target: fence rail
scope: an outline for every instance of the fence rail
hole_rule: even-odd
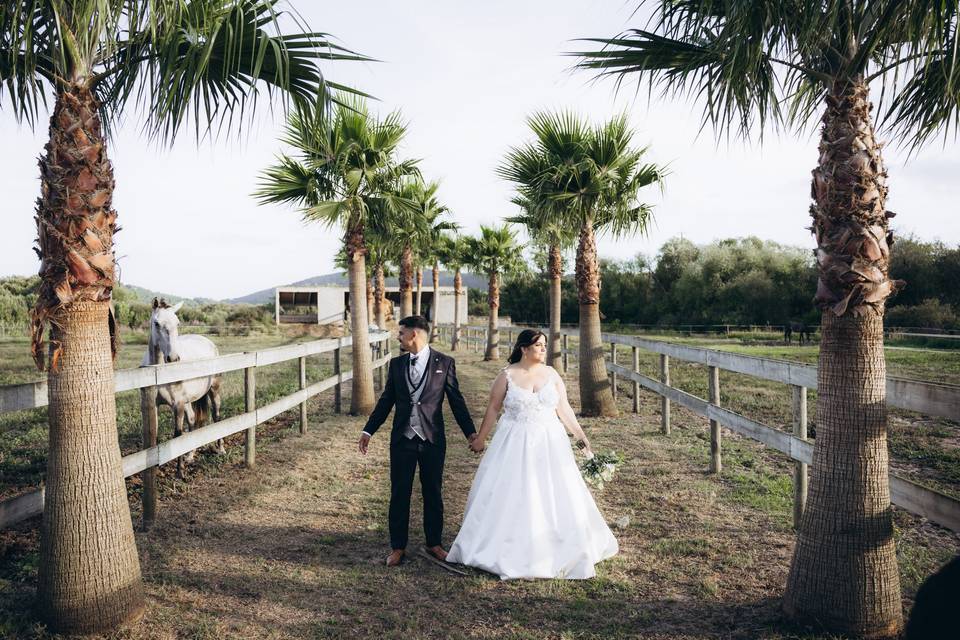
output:
[[[618,379],[634,382],[635,395],[640,386],[661,396],[662,433],[670,434],[670,403],[676,403],[708,419],[711,424],[711,470],[718,473],[721,463],[720,425],[782,452],[795,461],[794,478],[794,521],[798,522],[806,501],[806,478],[813,456],[814,443],[806,439],[807,389],[817,389],[817,367],[793,362],[762,358],[709,349],[653,340],[636,336],[602,333],[602,342],[611,345],[606,366],[615,389]],[[793,434],[770,426],[719,406],[719,369],[788,385],[793,389]],[[888,376],[886,384],[888,404],[895,407],[960,422],[960,386],[931,383]],[[891,500],[895,505],[955,531],[960,531],[960,500],[890,472]],[[669,385],[669,358],[706,365],[710,379],[711,400],[702,398]],[[637,355],[639,350],[660,354],[660,380],[640,374]],[[480,349],[487,343],[487,327],[469,326],[462,328],[463,341]],[[578,350],[569,348],[569,338],[579,338],[578,330],[562,329],[562,368],[566,370],[569,355],[579,356]],[[634,353],[632,369],[616,363],[618,345],[630,347]],[[500,342],[511,344],[514,333],[527,327],[500,327]],[[635,400],[632,410],[639,411],[639,404]]]
[[[245,458],[249,466],[255,458],[255,427],[298,405],[301,409],[301,434],[305,429],[305,404],[308,399],[328,389],[335,389],[335,410],[339,412],[342,384],[352,379],[353,370],[341,371],[341,350],[352,345],[352,337],[320,340],[251,352],[230,354],[203,360],[146,366],[135,369],[116,370],[115,375],[115,392],[140,389],[149,397],[149,390],[161,385],[232,371],[245,371],[245,389],[248,400],[245,412],[188,432],[160,443],[145,442],[145,448],[122,458],[124,478],[153,469],[207,444],[242,431],[247,431]],[[257,368],[299,359],[301,389],[262,407],[255,407],[255,375],[248,375]],[[0,413],[43,407],[48,404],[46,382],[0,386]],[[42,513],[44,501],[43,487],[0,501],[0,529]],[[334,375],[306,386],[304,357],[332,352],[334,356]],[[376,347],[372,364],[375,371],[389,363],[389,332],[371,333],[370,343]],[[142,399],[145,430],[152,421],[154,441],[156,437],[156,404]],[[146,499],[155,501],[155,488],[144,482],[144,493],[154,493]],[[150,515],[145,508],[145,520],[151,520]]]

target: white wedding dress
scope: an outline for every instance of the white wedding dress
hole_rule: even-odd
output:
[[[507,388],[501,417],[487,451],[479,464],[468,498],[463,523],[446,560],[476,567],[498,575],[503,579],[526,578],[555,578],[582,579],[595,577],[594,564],[618,553],[618,544],[597,507],[577,465],[568,436],[556,413],[559,397],[555,382],[562,381],[554,370],[550,380],[537,393],[515,385],[506,369]]]

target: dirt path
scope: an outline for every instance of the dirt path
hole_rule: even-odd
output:
[[[674,407],[674,436],[659,436],[659,399],[643,393],[640,415],[629,413],[628,398],[621,396],[622,418],[584,421],[596,450],[620,450],[627,460],[618,478],[595,497],[619,540],[622,553],[598,567],[598,578],[586,581],[502,581],[477,571],[461,578],[417,558],[394,570],[385,567],[388,488],[386,431],[377,434],[365,459],[354,450],[362,419],[330,415],[326,397],[313,407],[308,435],[291,435],[258,451],[258,467],[252,471],[227,465],[219,471],[193,480],[184,496],[161,503],[156,528],[137,535],[150,606],[144,622],[117,637],[128,638],[600,638],[796,638],[780,624],[778,605],[793,543],[788,504],[782,505],[783,482],[789,487],[786,463],[759,447],[732,437],[725,442],[729,458],[744,467],[717,479],[706,474],[709,445],[705,421]],[[450,417],[445,489],[447,546],[455,536],[478,457],[470,453]],[[485,405],[487,389],[499,365],[480,362],[475,354],[460,354],[458,368],[467,400],[478,420]],[[420,501],[415,495],[410,545],[422,541]],[[571,396],[576,407],[576,384],[571,375]]]

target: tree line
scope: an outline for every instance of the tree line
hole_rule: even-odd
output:
[[[653,258],[641,253],[629,260],[600,260],[602,291],[600,310],[604,323],[650,325],[668,327],[680,325],[783,325],[792,321],[818,325],[820,314],[813,302],[818,274],[811,250],[749,237],[719,240],[702,246],[680,237],[666,241]],[[889,301],[884,323],[889,327],[911,327],[960,331],[960,289],[954,285],[960,280],[960,248],[910,237],[897,240],[890,266],[891,277],[906,283]],[[549,319],[548,272],[541,256],[535,252],[526,269],[507,279],[501,291],[501,310],[515,322],[545,325]],[[575,280],[567,275],[561,281],[561,321],[574,323],[578,313]],[[471,291],[471,313],[483,314],[486,301],[484,292]]]

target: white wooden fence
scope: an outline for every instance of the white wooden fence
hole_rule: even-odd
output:
[[[342,385],[353,378],[353,371],[343,371],[341,367],[341,350],[352,345],[352,337],[320,340],[250,352],[229,354],[209,359],[149,366],[115,371],[115,392],[141,389],[144,435],[143,449],[123,457],[124,478],[144,472],[144,525],[148,527],[154,516],[156,501],[155,468],[200,447],[241,431],[245,431],[245,461],[248,467],[255,464],[256,442],[256,426],[300,405],[300,433],[306,430],[306,400],[326,390],[334,388],[334,409],[340,412]],[[160,443],[156,442],[157,414],[155,401],[156,386],[215,374],[244,370],[245,392],[245,412],[219,421]],[[256,368],[288,361],[299,360],[300,374],[300,390],[262,407],[256,407]],[[48,406],[46,380],[32,383],[0,386],[0,414]],[[42,513],[44,501],[43,487],[0,501],[0,529]],[[305,357],[329,352],[333,353],[334,375],[307,386]],[[389,361],[389,332],[371,333],[370,342],[374,348],[372,368],[378,371],[381,386],[383,381],[382,369]]]
[[[670,403],[676,403],[710,420],[711,435],[711,471],[720,472],[722,464],[721,426],[783,452],[795,461],[794,480],[794,522],[798,523],[806,502],[808,465],[812,464],[813,442],[807,439],[807,389],[817,389],[817,367],[793,362],[761,358],[626,335],[604,333],[601,340],[610,346],[607,367],[615,394],[620,379],[633,382],[633,411],[639,411],[639,388],[643,387],[661,396],[661,432],[670,434]],[[720,406],[719,370],[728,371],[789,385],[793,393],[793,432],[789,433],[762,423]],[[931,383],[887,377],[887,405],[902,409],[945,418],[960,423],[960,386]],[[960,500],[890,472],[891,499],[895,505],[955,531],[960,531]],[[670,358],[708,366],[709,399],[701,398],[670,385]],[[487,342],[487,327],[471,326],[460,329],[467,348],[482,351]],[[639,373],[639,350],[659,354],[660,371],[659,380]],[[569,337],[579,338],[577,329],[562,329],[562,370],[567,371],[570,355],[577,355],[578,351],[569,347]],[[499,331],[501,344],[512,345],[513,337],[525,327],[502,327]],[[633,366],[629,368],[618,363],[619,347],[630,347]]]

